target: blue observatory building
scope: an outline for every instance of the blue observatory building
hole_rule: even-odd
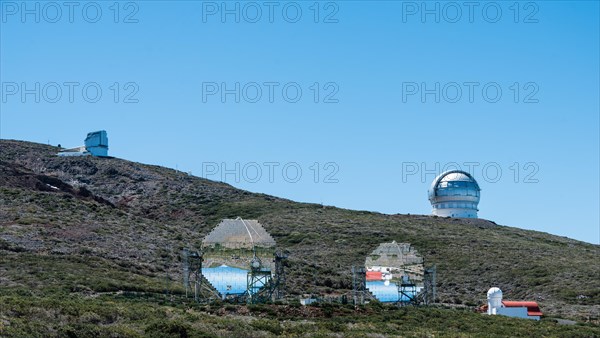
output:
[[[449,170],[437,176],[432,183],[428,192],[429,200],[433,208],[432,215],[444,217],[469,218],[477,218],[478,206],[480,199],[480,189],[478,184],[474,178],[469,173],[459,170]]]
[[[65,157],[70,156],[89,156],[89,155],[97,157],[108,157],[108,142],[107,133],[105,130],[101,130],[88,133],[83,146],[67,149],[63,149],[56,155]]]

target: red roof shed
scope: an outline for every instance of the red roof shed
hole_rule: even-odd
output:
[[[508,308],[513,307],[526,307],[527,309],[528,316],[542,316],[543,314],[540,309],[538,303],[534,301],[502,301],[503,305]]]

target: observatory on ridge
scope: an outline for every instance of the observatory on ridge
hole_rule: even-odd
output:
[[[89,155],[99,157],[108,157],[108,140],[106,131],[102,130],[88,133],[84,143],[86,145],[73,148],[61,150],[58,154],[58,156],[87,156]]]
[[[187,290],[190,285],[190,280],[195,279],[196,294],[204,282],[204,289],[209,289],[212,294],[223,300],[229,300],[239,302],[255,303],[281,298],[284,280],[283,263],[284,256],[276,251],[276,242],[257,220],[245,220],[239,217],[236,219],[224,219],[203,239],[201,252],[190,255],[188,250],[184,255],[184,283]],[[195,258],[200,264],[191,264]],[[194,270],[198,275],[193,276]]]
[[[473,176],[466,172],[459,170],[449,170],[437,176],[432,183],[428,193],[429,200],[433,208],[432,215],[446,217],[469,218],[477,218],[478,204],[480,200],[480,188]]]

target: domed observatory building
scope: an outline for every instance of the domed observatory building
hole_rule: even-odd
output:
[[[432,183],[428,193],[430,201],[433,207],[432,214],[437,216],[446,217],[469,218],[477,218],[478,204],[480,200],[480,189],[478,184],[474,178],[468,173],[460,170],[449,170],[437,176]]]
[[[492,287],[487,293],[488,304],[479,309],[484,311],[487,310],[487,315],[503,315],[513,317],[537,320],[543,315],[537,302],[533,301],[509,301],[503,300],[503,293],[498,287]]]

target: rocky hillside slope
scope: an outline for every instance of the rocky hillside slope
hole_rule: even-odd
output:
[[[308,293],[341,293],[351,288],[350,266],[364,264],[365,256],[383,241],[410,242],[424,257],[427,265],[437,265],[438,293],[440,302],[474,306],[481,304],[489,286],[500,286],[507,299],[537,300],[547,315],[597,322],[600,310],[600,247],[563,237],[499,225],[485,220],[450,219],[415,215],[389,215],[299,203],[262,194],[256,194],[166,168],[136,163],[116,158],[56,157],[57,147],[20,141],[0,140],[0,283],[5,289],[53,292],[153,291],[162,292],[167,274],[174,283],[181,278],[179,256],[182,247],[196,245],[223,218],[258,219],[273,236],[280,247],[289,251],[288,290],[292,295]]]

